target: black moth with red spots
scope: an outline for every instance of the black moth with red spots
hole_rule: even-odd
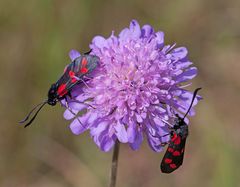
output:
[[[59,101],[65,98],[66,98],[66,96],[71,94],[71,91],[74,86],[80,83],[83,83],[84,76],[91,72],[97,67],[99,60],[100,59],[96,56],[90,55],[84,55],[77,58],[65,68],[64,73],[56,83],[52,84],[51,88],[49,90],[47,103],[50,105],[54,106]]]
[[[194,91],[192,100],[188,110],[184,116],[183,118],[182,118],[177,115],[176,116],[176,120],[172,128],[171,129],[171,138],[169,144],[169,145],[163,158],[161,164],[161,171],[164,173],[170,173],[172,172],[181,166],[183,162],[185,147],[186,139],[188,135],[188,126],[185,122],[184,119],[190,110],[198,91],[202,88],[198,88]]]
[[[39,104],[31,110],[27,116],[21,121],[18,123],[23,123],[27,122],[31,114],[38,108],[38,109],[34,115],[30,120],[24,127],[26,127],[30,125],[36,117],[38,113],[41,109],[46,103],[52,106],[56,105],[57,102],[62,100],[69,96],[71,97],[71,91],[74,86],[84,82],[85,76],[92,72],[98,65],[99,61],[98,57],[93,55],[89,55],[90,52],[78,57],[65,67],[63,75],[62,75],[56,83],[52,84],[48,92],[48,99],[45,101]]]

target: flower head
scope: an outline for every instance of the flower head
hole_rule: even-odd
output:
[[[117,37],[112,33],[110,37],[106,39],[101,36],[94,37],[90,46],[93,55],[100,57],[100,65],[92,78],[84,84],[73,89],[73,99],[69,99],[70,103],[69,106],[73,112],[66,110],[64,114],[65,118],[69,120],[74,118],[70,126],[71,131],[77,135],[89,129],[91,136],[100,149],[104,151],[109,151],[117,140],[123,143],[128,143],[134,151],[139,148],[145,135],[151,148],[158,152],[162,150],[162,145],[169,141],[169,126],[175,118],[175,114],[184,115],[190,104],[192,97],[192,93],[184,89],[188,85],[185,83],[196,76],[197,70],[187,58],[188,50],[184,47],[175,47],[175,45],[164,45],[164,32],[155,32],[150,25],[144,25],[141,29],[137,21],[132,20],[129,28],[123,29]],[[70,55],[73,60],[75,55],[81,55],[73,51]],[[78,118],[73,114],[82,111],[82,115]],[[190,116],[194,114],[194,109],[192,108],[189,113]],[[196,99],[193,105],[196,105],[198,99]],[[80,103],[85,102],[86,104]]]

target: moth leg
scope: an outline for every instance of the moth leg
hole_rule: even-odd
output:
[[[84,78],[89,79],[87,80],[92,80],[93,78],[94,77],[89,77],[85,75],[84,74]]]
[[[70,99],[73,99],[71,92],[68,92],[68,95]]]
[[[161,142],[161,146],[163,147],[167,145],[168,144],[170,143],[168,142]]]
[[[169,134],[171,138],[172,136],[172,132],[169,133],[164,135],[160,137],[161,139],[166,136],[169,136]],[[169,144],[169,141],[165,141],[167,142],[161,142],[161,145],[164,146],[167,144]]]
[[[94,109],[97,109],[95,107],[90,104],[87,103],[83,101],[84,102],[79,101],[75,99],[73,99],[68,103],[72,103],[73,102],[86,105]]]
[[[174,126],[167,121],[165,119],[161,118],[162,122],[163,122],[169,126],[169,129],[173,129]]]
[[[87,84],[83,79],[76,76],[73,76],[73,78],[75,78],[78,82],[79,84],[79,80],[80,81],[84,83],[86,87],[90,88]]]
[[[90,88],[87,84],[83,79],[79,78],[85,85],[86,87]]]
[[[84,125],[82,123],[77,116],[77,114],[73,112],[71,108],[70,108],[67,100],[65,98],[66,103],[66,107],[75,117],[82,126]]]
[[[155,138],[158,138],[161,142],[161,146],[164,146],[169,143],[169,141],[163,142],[162,141],[163,136],[164,137],[172,134],[172,132],[166,134],[162,136],[158,136],[154,135],[148,130],[148,131],[150,135],[151,136]]]
[[[66,104],[65,104],[67,109],[68,109],[76,118],[77,114],[73,112],[71,108],[69,106],[68,102],[66,100]]]

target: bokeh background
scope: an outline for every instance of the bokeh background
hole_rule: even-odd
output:
[[[59,106],[53,107],[45,107],[31,127],[25,129],[16,123],[25,116],[34,105],[45,99],[50,84],[57,80],[63,69],[69,62],[68,53],[73,47],[83,53],[89,50],[88,46],[95,35],[109,36],[113,29],[117,34],[122,28],[127,27],[133,18],[138,20],[141,25],[148,23],[152,25],[155,29],[164,31],[166,43],[171,44],[175,42],[180,46],[186,46],[189,50],[189,57],[199,69],[199,74],[190,89],[202,86],[201,94],[204,98],[197,107],[197,115],[191,119],[190,134],[187,142],[184,165],[173,174],[167,175],[160,172],[159,166],[163,153],[153,153],[145,142],[139,151],[133,151],[126,145],[121,145],[117,186],[122,187],[158,187],[162,186],[187,187],[210,187],[214,186],[223,187],[235,187],[240,186],[240,90],[240,1],[236,0],[184,0],[180,1],[128,0],[106,0],[102,1],[86,0],[24,0],[18,1],[0,0],[0,137],[0,187],[103,187],[108,186],[112,152],[106,153],[101,152],[92,141],[88,133],[75,137],[68,128],[69,122],[64,120],[62,116],[64,109]]]

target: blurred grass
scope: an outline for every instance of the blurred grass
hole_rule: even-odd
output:
[[[148,23],[154,26],[155,30],[164,30],[167,43],[175,43],[186,46],[189,50],[189,56],[199,70],[199,75],[194,81],[193,89],[198,86],[204,87],[200,94],[205,98],[197,107],[197,115],[191,119],[190,136],[187,143],[187,148],[183,167],[170,176],[160,173],[159,164],[163,154],[157,154],[152,152],[145,143],[139,151],[132,151],[126,144],[121,147],[119,170],[117,185],[126,187],[165,186],[205,187],[212,186],[224,187],[228,186],[233,187],[240,186],[240,136],[239,95],[240,87],[239,64],[240,26],[239,20],[240,14],[240,1],[234,0],[227,1],[219,0],[208,1],[193,0],[173,1],[115,0],[111,1],[75,0],[66,1],[60,0],[31,0],[14,1],[0,0],[0,83],[1,87],[0,98],[1,102],[0,109],[0,186],[7,187],[52,186],[64,187],[77,186],[107,186],[109,177],[111,153],[102,153],[95,145],[87,133],[80,136],[73,136],[68,128],[69,122],[65,121],[62,116],[63,109],[59,106],[53,108],[47,107],[43,110],[31,128],[25,129],[17,125],[17,121],[25,115],[31,107],[44,99],[51,83],[55,81],[65,66],[69,62],[68,51],[73,48],[77,49],[82,52],[88,51],[88,45],[95,35],[109,36],[113,29],[117,34],[123,28],[129,25],[131,19],[137,19],[142,25]]]

